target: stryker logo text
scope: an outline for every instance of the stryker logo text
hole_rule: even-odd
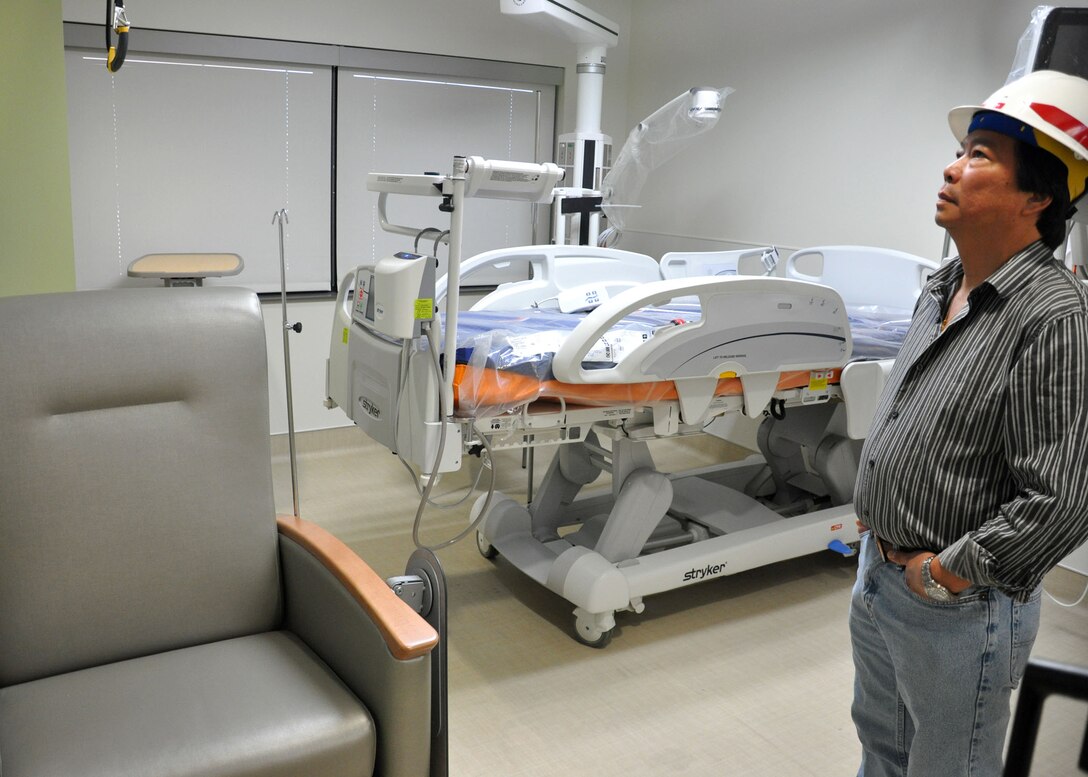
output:
[[[687,582],[701,580],[718,575],[724,572],[727,565],[726,563],[708,565],[704,568],[692,569],[685,573],[683,577],[683,582]]]

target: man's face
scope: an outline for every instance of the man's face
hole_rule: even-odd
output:
[[[940,189],[936,209],[936,223],[954,235],[965,230],[987,230],[1009,226],[1017,218],[1021,216],[1031,195],[1018,189],[1016,182],[1015,140],[1005,135],[979,129],[966,137],[956,160],[944,169],[944,186]]]

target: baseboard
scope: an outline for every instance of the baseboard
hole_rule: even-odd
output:
[[[344,449],[356,448],[375,444],[355,425],[296,432],[295,439],[296,453],[299,455],[321,453]],[[290,449],[288,434],[271,434],[272,457],[288,457]]]

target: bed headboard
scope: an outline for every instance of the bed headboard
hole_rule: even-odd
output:
[[[931,273],[939,267],[938,262],[891,249],[862,246],[823,246],[798,250],[778,265],[778,274],[783,277],[819,283],[833,287],[842,297],[847,306],[873,305],[900,310],[912,310],[923,286]]]

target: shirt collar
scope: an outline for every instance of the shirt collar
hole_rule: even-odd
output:
[[[984,281],[980,286],[989,286],[1002,298],[1012,295],[1024,287],[1035,275],[1042,264],[1052,259],[1054,253],[1040,241],[1036,241],[1011,257]],[[964,275],[961,259],[957,256],[935,271],[930,277],[928,288],[932,291],[946,290],[957,285]]]
[[[963,276],[963,270],[960,258],[957,256],[948,260],[939,268],[931,274],[927,284],[927,290],[933,292],[946,290],[949,287],[956,285]]]

